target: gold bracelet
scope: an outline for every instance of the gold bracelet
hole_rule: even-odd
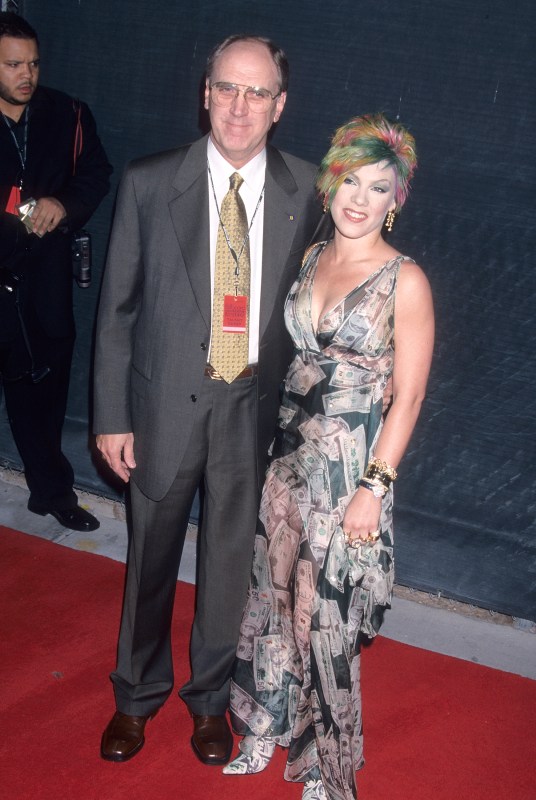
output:
[[[364,478],[365,477],[373,477],[378,474],[387,478],[391,481],[395,481],[397,477],[397,471],[391,466],[388,463],[377,458],[370,459]],[[374,475],[370,475],[369,474],[369,469],[374,470]]]
[[[378,470],[377,466],[370,466],[369,464],[362,479],[369,480],[380,483],[387,489],[388,489],[392,481],[386,474]]]

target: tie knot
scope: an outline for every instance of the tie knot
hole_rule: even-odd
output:
[[[244,181],[244,180],[238,172],[234,172],[230,177],[230,189],[238,191]]]

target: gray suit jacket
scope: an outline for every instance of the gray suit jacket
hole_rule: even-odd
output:
[[[157,501],[166,494],[182,461],[196,412],[196,396],[201,390],[209,343],[211,316],[208,194],[205,137],[189,146],[137,160],[127,167],[120,188],[99,307],[95,370],[95,433],[122,433],[134,431],[137,467],[132,476],[145,495]],[[279,403],[279,387],[291,357],[291,344],[283,322],[283,303],[321,216],[314,190],[315,166],[268,146],[264,208],[264,228],[258,387],[258,430],[259,482],[264,474],[267,450],[272,437]]]

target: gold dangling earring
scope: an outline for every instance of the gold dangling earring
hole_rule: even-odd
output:
[[[385,223],[386,228],[389,232],[392,231],[393,223],[394,225],[395,216],[395,212],[391,210],[389,210],[386,216]]]
[[[328,212],[329,208],[329,197],[328,192],[326,192],[323,197],[323,212],[324,214]]]

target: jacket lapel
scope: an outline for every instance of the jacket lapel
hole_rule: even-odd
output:
[[[209,330],[211,314],[210,279],[210,255],[209,214],[206,160],[207,136],[190,146],[172,182],[173,195],[169,205],[170,214],[191,286],[201,314]]]
[[[259,338],[262,339],[271,316],[291,248],[298,224],[298,187],[280,153],[273,146],[267,145],[267,161],[265,186],[262,278]]]

